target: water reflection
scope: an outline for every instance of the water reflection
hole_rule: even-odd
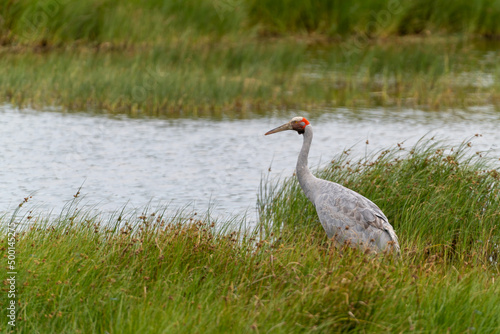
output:
[[[96,204],[103,210],[115,211],[124,206],[141,207],[150,202],[168,204],[172,207],[180,207],[190,203],[199,210],[206,210],[210,203],[215,204],[214,213],[227,215],[254,210],[260,179],[271,168],[271,177],[292,175],[302,138],[293,133],[284,133],[271,137],[263,137],[266,131],[283,123],[293,116],[306,113],[299,112],[283,115],[243,120],[174,120],[115,118],[79,113],[75,114],[26,110],[20,111],[4,105],[0,109],[1,157],[0,178],[3,182],[0,191],[0,213],[10,212],[27,195],[34,193],[33,206],[46,211],[61,209],[65,202],[72,199],[81,184],[87,202]],[[412,110],[396,111],[377,109],[353,111],[346,109],[334,109],[318,117],[310,116],[315,132],[310,159],[310,166],[321,166],[344,149],[352,147],[355,155],[362,155],[370,151],[388,148],[404,141],[408,147],[426,134],[458,142],[477,133],[483,134],[475,142],[477,150],[490,150],[492,155],[500,157],[500,113],[484,106],[471,112],[455,111],[434,113]]]

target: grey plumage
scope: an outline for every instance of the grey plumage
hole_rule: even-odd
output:
[[[317,178],[311,173],[308,167],[308,157],[313,135],[312,127],[304,117],[294,117],[291,121],[266,133],[266,135],[286,130],[294,130],[303,135],[303,145],[297,161],[296,171],[300,185],[308,199],[315,205],[318,216],[323,227],[329,238],[333,238],[339,246],[345,244],[364,250],[376,252],[388,250],[399,253],[400,249],[397,236],[387,218],[377,205],[358,193],[336,183]]]

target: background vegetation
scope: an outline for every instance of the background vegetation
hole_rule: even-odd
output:
[[[414,0],[410,1],[388,0],[381,1],[365,0],[351,2],[322,0],[318,1],[290,0],[206,0],[198,1],[164,0],[130,1],[88,0],[75,3],[64,0],[25,0],[19,1],[1,0],[0,13],[3,17],[0,33],[5,43],[29,42],[60,43],[79,41],[139,43],[144,42],[156,43],[173,39],[198,36],[224,37],[251,36],[255,28],[262,34],[317,34],[329,37],[341,37],[364,34],[369,37],[383,37],[393,35],[424,34],[469,34],[490,37],[500,36],[500,28],[496,23],[500,18],[500,4],[498,0],[458,0],[451,3],[447,1]]]
[[[373,106],[412,107],[434,110],[482,105],[498,105],[500,87],[498,58],[485,56],[498,47],[498,19],[500,15],[499,1],[457,1],[450,5],[443,1],[355,1],[266,1],[262,0],[164,1],[124,1],[88,0],[76,3],[60,0],[24,1],[0,1],[0,100],[20,106],[61,106],[66,109],[176,117],[187,117],[200,115],[244,117],[250,112],[289,108],[312,110],[316,107],[330,106],[367,107]]]
[[[285,34],[290,31],[325,34],[332,37],[359,34],[374,37],[396,35],[446,33],[474,34],[491,37],[498,36],[500,29],[496,23],[500,17],[500,2],[495,0],[466,1],[462,0],[451,2],[444,0],[433,1],[427,0],[415,0],[409,1],[389,0],[381,1],[369,0],[348,2],[339,0],[330,1],[270,0],[248,0],[249,17],[252,23],[263,25],[267,30]]]

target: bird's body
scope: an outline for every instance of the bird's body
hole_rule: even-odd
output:
[[[386,217],[377,205],[365,197],[356,192],[336,183],[317,178],[311,173],[308,167],[308,157],[313,135],[313,131],[309,122],[304,117],[295,117],[290,122],[270,131],[266,135],[286,130],[294,130],[304,135],[304,142],[297,161],[296,172],[300,185],[308,199],[315,205],[318,216],[323,227],[329,238],[333,238],[338,245],[348,244],[349,246],[369,251],[377,252],[387,250],[399,253],[400,248],[397,237],[393,228]]]

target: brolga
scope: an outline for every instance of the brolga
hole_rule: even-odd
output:
[[[362,195],[337,183],[317,178],[311,173],[308,167],[308,157],[313,136],[313,128],[305,117],[294,117],[291,121],[267,132],[266,135],[288,130],[293,130],[303,135],[303,144],[297,161],[296,172],[300,186],[309,200],[314,204],[321,224],[330,239],[334,239],[336,246],[348,245],[353,248],[357,248],[363,251],[377,253],[383,251],[399,253],[400,247],[394,230],[387,218],[378,206]]]

